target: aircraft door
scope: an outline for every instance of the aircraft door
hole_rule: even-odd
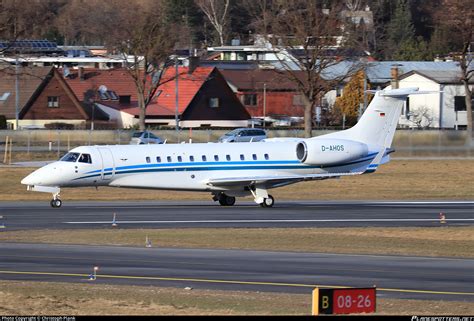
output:
[[[115,173],[115,168],[114,159],[112,153],[109,148],[107,148],[99,147],[98,150],[101,156],[102,162],[101,179],[104,180],[111,180],[113,177]]]

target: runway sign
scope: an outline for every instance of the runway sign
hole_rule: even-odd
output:
[[[313,308],[312,315],[327,314],[343,314],[366,313],[374,313],[376,310],[376,287],[372,288],[349,288],[327,289],[321,289],[317,288],[313,290]]]

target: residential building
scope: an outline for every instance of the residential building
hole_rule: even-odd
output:
[[[169,68],[162,77],[161,84],[146,109],[146,124],[150,126],[176,126],[175,118],[177,114],[180,127],[239,127],[248,125],[248,121],[251,117],[229,87],[221,74],[216,68],[200,67],[194,68],[178,67],[178,107],[176,111],[176,68]],[[134,81],[126,69],[98,70],[80,69],[68,77],[66,81],[80,101],[93,99],[95,105],[107,114],[111,120],[117,122],[117,126],[123,128],[137,126],[139,114],[138,98]]]
[[[434,128],[451,129],[466,128],[467,124],[467,118],[465,98],[465,88],[460,80],[461,76],[460,71],[454,70],[414,70],[399,76],[399,88],[417,87],[422,91],[430,91],[431,93],[420,95],[413,95],[408,97],[400,118],[399,124],[403,127]],[[470,84],[471,90],[474,89],[474,79],[471,78]]]

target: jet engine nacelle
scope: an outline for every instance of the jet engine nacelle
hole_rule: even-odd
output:
[[[296,151],[297,159],[301,162],[310,165],[333,165],[358,159],[368,155],[368,146],[363,143],[348,140],[338,139],[308,139],[302,141],[297,144]]]

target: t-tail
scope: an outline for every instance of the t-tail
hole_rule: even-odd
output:
[[[365,171],[367,173],[374,172],[380,164],[383,164],[389,161],[388,154],[393,151],[391,147],[393,139],[401,112],[407,97],[413,94],[424,94],[425,92],[418,91],[418,88],[405,88],[401,89],[396,89],[376,91],[370,91],[376,94],[373,99],[356,125],[349,129],[342,131],[318,137],[319,138],[326,138],[350,140],[359,142],[367,145],[369,151],[377,154],[373,160],[367,167]]]

